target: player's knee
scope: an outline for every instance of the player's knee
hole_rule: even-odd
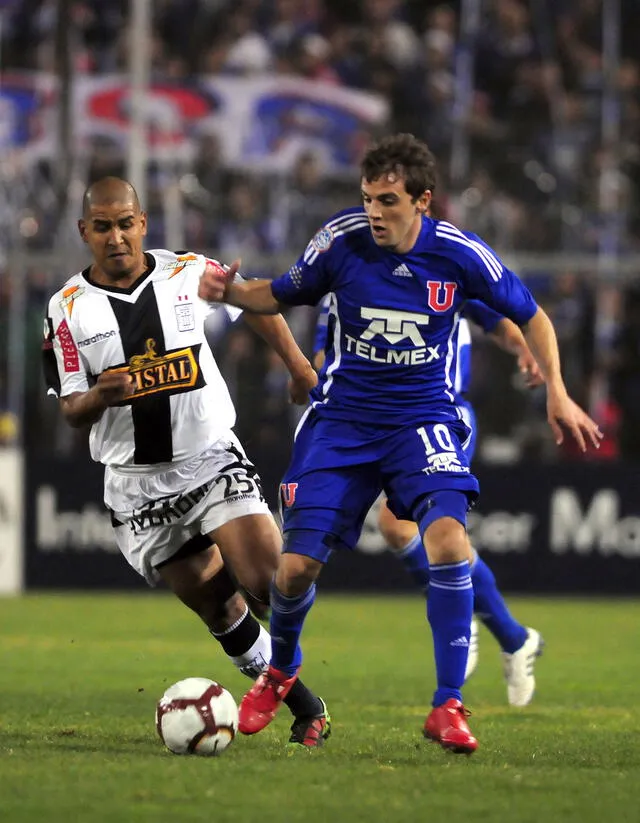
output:
[[[293,597],[297,596],[308,590],[318,577],[323,564],[309,556],[292,553],[286,553],[282,557],[276,577],[276,585],[280,592],[286,596]]]
[[[428,558],[430,563],[451,563],[463,561],[469,558],[469,544],[464,526],[459,522],[451,517],[446,516],[433,522],[427,529],[425,536]]]
[[[424,536],[430,563],[444,563],[459,562],[470,558],[470,546],[465,527],[468,502],[465,493],[454,491],[447,491],[433,494],[428,507],[420,518],[420,529]]]

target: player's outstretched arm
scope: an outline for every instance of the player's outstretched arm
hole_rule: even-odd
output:
[[[229,267],[225,269],[211,261],[207,262],[205,270],[200,279],[198,291],[198,296],[207,302],[214,303],[226,303],[237,307],[249,312],[260,314],[276,314],[280,312],[280,306],[273,296],[270,280],[256,280],[233,283],[234,277],[238,273],[241,263],[240,259],[236,259]]]
[[[525,337],[542,371],[547,387],[547,416],[557,444],[561,444],[564,438],[563,426],[569,429],[582,451],[586,451],[586,442],[588,441],[598,449],[603,435],[598,426],[568,395],[561,373],[558,345],[553,325],[543,309],[538,307],[537,312],[523,328]]]
[[[119,404],[133,394],[134,388],[131,375],[125,371],[102,372],[94,387],[85,392],[76,392],[60,398],[60,406],[67,422],[74,428],[79,428],[97,422],[108,407]]]
[[[522,331],[514,322],[507,318],[502,318],[489,334],[500,348],[516,357],[519,370],[523,376],[527,387],[531,388],[544,384],[544,378],[539,366],[527,343]]]
[[[244,313],[244,318],[246,323],[274,349],[284,362],[291,376],[289,387],[290,397],[294,403],[302,405],[308,401],[309,392],[314,388],[318,381],[316,372],[297,344],[284,318],[281,314],[273,316],[264,316],[256,314]]]

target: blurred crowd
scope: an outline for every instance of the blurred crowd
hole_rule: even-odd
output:
[[[640,253],[640,60],[636,43],[640,20],[640,2],[620,2],[620,19],[605,21],[605,0],[479,0],[475,3],[431,0],[153,0],[153,75],[169,82],[186,82],[200,74],[260,76],[269,71],[382,94],[391,104],[386,131],[411,131],[427,141],[439,160],[438,210],[453,222],[475,231],[501,252],[628,254]],[[201,133],[193,162],[179,180],[184,211],[183,233],[186,247],[215,251],[223,259],[243,253],[296,257],[320,223],[336,209],[356,202],[357,178],[328,178],[317,153],[302,151],[287,174],[260,177],[228,166],[216,133]],[[622,284],[608,284],[596,270],[566,266],[560,271],[525,271],[535,292],[556,323],[569,388],[599,418],[609,434],[602,457],[640,458],[640,438],[632,421],[640,405],[640,292],[633,276]],[[513,364],[482,339],[477,339],[473,398],[478,406],[486,458],[499,460],[546,454],[543,400],[514,384]],[[240,435],[250,450],[252,438],[274,450],[283,449],[283,420],[291,427],[296,416],[285,406],[282,369],[257,341],[238,327],[221,334],[220,357],[238,398]],[[72,29],[74,71],[99,74],[126,69],[128,0],[66,0]],[[56,70],[54,32],[60,0],[0,0],[2,70]],[[163,169],[152,165],[147,206],[151,217],[150,247],[164,245],[167,232]],[[95,142],[86,182],[106,173],[124,174],[126,160],[107,143]],[[34,271],[27,301],[29,317],[40,316],[48,282]],[[314,317],[312,311],[290,318],[303,345],[308,348]],[[609,25],[619,48],[614,67],[603,61],[604,32]],[[25,233],[25,246],[45,250],[50,239],[45,231]],[[7,283],[0,291],[0,313],[9,303]],[[265,264],[260,275],[278,273]],[[29,374],[30,393],[39,382]],[[38,225],[49,225],[43,213]]]

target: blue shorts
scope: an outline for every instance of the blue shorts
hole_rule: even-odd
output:
[[[400,518],[420,522],[430,506],[430,496],[436,492],[461,491],[471,505],[477,497],[479,489],[477,479],[471,474],[465,449],[469,447],[472,430],[461,420],[399,428],[375,426],[328,419],[312,408],[308,411],[295,440],[291,462],[281,485],[282,518],[285,535],[285,550],[308,555],[324,563],[334,548],[355,548],[367,513],[382,490],[387,494],[391,511]],[[307,539],[292,541],[297,531],[305,531]],[[317,540],[308,540],[308,534],[317,533]]]
[[[468,401],[463,400],[458,407],[460,413],[465,424],[471,431],[471,435],[463,446],[463,448],[469,462],[472,462],[475,450],[477,435],[477,425],[476,416],[472,406]]]

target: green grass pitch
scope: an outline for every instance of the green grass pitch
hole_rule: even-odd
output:
[[[153,720],[156,700],[168,685],[188,675],[218,678],[239,700],[247,685],[193,615],[168,595],[57,595],[0,600],[0,822],[5,823],[85,823],[187,823],[191,821],[283,823],[348,822],[473,821],[527,823],[640,821],[640,602],[629,600],[513,599],[510,604],[523,621],[541,630],[548,645],[537,667],[538,692],[530,708],[509,709],[496,644],[483,629],[479,666],[464,693],[480,748],[471,758],[449,755],[420,735],[433,686],[430,636],[420,598],[319,597],[306,629],[304,679],[326,699],[334,719],[334,733],[323,751],[288,755],[284,746],[290,721],[286,708],[266,731],[250,739],[239,736],[222,758],[171,756],[157,738]]]

